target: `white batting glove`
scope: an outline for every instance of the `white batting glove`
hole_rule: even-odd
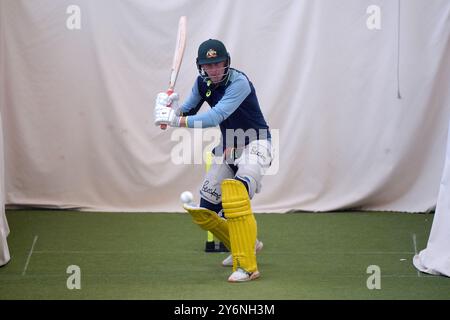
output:
[[[179,97],[178,93],[173,92],[170,96],[165,92],[159,92],[156,98],[156,102],[155,107],[158,106],[169,106],[175,110],[177,111],[180,109],[178,105]]]
[[[155,119],[154,123],[157,127],[158,126],[162,124],[166,124],[172,127],[179,127],[180,125],[180,121],[181,117],[177,116],[175,110],[169,107],[161,106],[156,106],[155,109],[154,117]]]
[[[178,127],[180,122],[181,109],[178,105],[179,96],[177,93],[173,93],[169,96],[166,92],[161,92],[157,95],[155,104],[154,117],[155,121],[154,122],[157,127],[162,124],[166,124],[173,127]]]

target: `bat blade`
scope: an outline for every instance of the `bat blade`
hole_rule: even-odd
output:
[[[186,16],[182,16],[179,20],[177,38],[174,55],[173,59],[170,79],[169,84],[169,89],[174,88],[179,71],[182,61],[185,49],[186,43],[187,20]]]
[[[187,26],[187,16],[181,16],[179,20],[176,44],[172,64],[168,91],[167,89],[167,94],[169,95],[174,92],[174,89],[178,75],[181,65],[185,49],[186,44]],[[160,124],[160,128],[164,130],[167,128],[167,124]]]

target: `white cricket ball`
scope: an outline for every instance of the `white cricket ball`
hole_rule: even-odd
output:
[[[180,198],[181,202],[185,204],[189,204],[189,203],[193,202],[193,195],[192,193],[188,191],[185,191],[181,193]]]

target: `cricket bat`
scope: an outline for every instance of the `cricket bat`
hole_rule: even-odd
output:
[[[184,54],[186,43],[187,24],[187,20],[186,16],[181,16],[179,20],[176,44],[173,59],[168,90],[166,91],[169,96],[174,92],[174,89]],[[167,124],[161,124],[160,127],[163,131],[167,128]],[[168,107],[172,107],[169,104]]]

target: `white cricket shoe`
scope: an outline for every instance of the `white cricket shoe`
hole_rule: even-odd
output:
[[[230,267],[233,266],[233,260],[232,255],[230,255],[222,261],[222,266],[226,267]],[[255,247],[255,251],[256,253],[260,252],[263,248],[263,242],[258,240],[256,240]]]
[[[229,282],[243,282],[250,281],[256,279],[260,277],[260,275],[259,271],[256,270],[255,272],[247,272],[244,270],[240,268],[237,268],[237,270],[231,274],[229,278],[228,279]]]

